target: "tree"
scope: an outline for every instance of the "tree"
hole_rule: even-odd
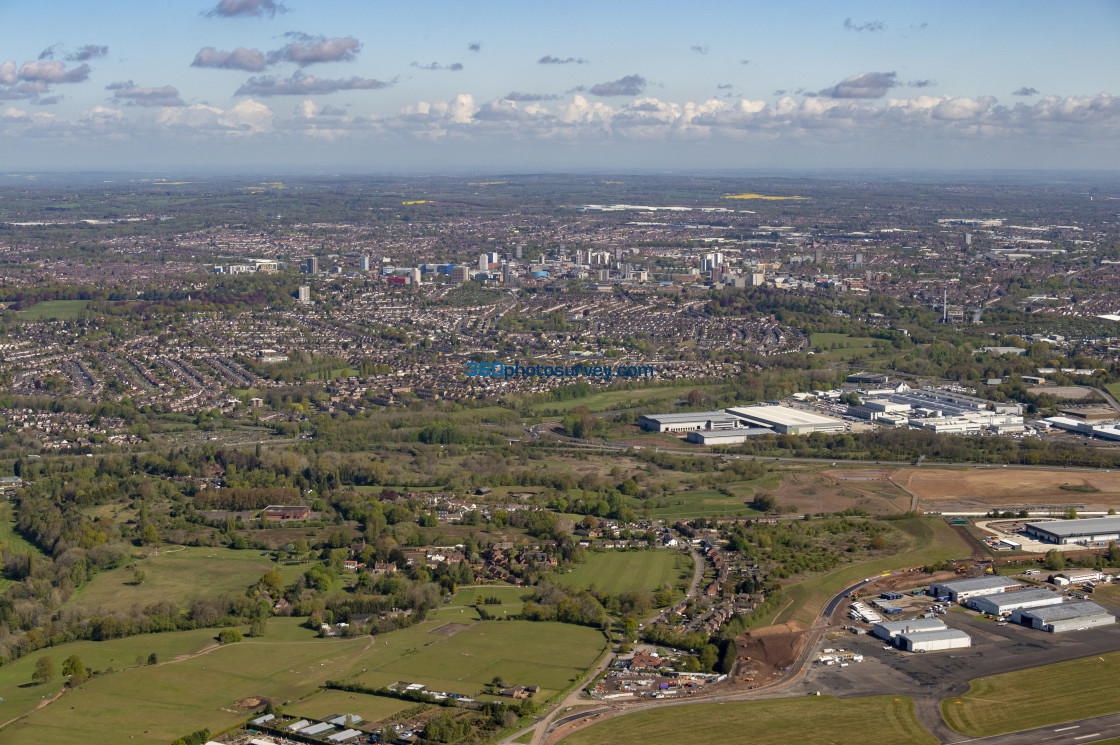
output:
[[[46,683],[53,679],[56,673],[55,666],[52,659],[47,656],[42,656],[37,660],[35,669],[32,675],[32,682],[38,684]]]
[[[265,591],[274,596],[278,595],[283,590],[283,579],[281,574],[277,570],[273,569],[262,575],[258,582]]]
[[[154,525],[149,524],[144,526],[141,532],[141,541],[146,545],[153,545],[159,542],[158,533]]]
[[[133,577],[133,583],[136,585],[140,585],[144,583],[146,579],[146,574],[144,570],[138,568],[134,570]]]
[[[220,644],[229,644],[242,641],[242,634],[237,629],[225,629],[219,633],[218,638]]]
[[[749,507],[760,512],[771,512],[777,510],[777,502],[774,496],[770,493],[762,492],[755,496],[748,504]]]
[[[68,682],[71,687],[79,685],[88,680],[89,672],[77,655],[71,655],[64,661],[62,669],[62,674],[68,677]]]
[[[1055,549],[1052,549],[1047,552],[1043,563],[1043,567],[1049,570],[1058,571],[1065,568],[1065,558],[1063,554]]]
[[[1067,508],[1064,514],[1064,519],[1071,520],[1078,519],[1078,514],[1076,509],[1072,507]]]

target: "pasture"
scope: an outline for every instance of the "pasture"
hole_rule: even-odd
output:
[[[92,609],[126,609],[138,604],[142,606],[168,598],[172,599],[181,607],[189,607],[195,600],[213,597],[226,593],[241,594],[269,570],[276,568],[288,583],[308,567],[278,565],[258,550],[237,550],[207,547],[177,547],[162,551],[152,557],[136,560],[118,569],[100,573],[86,585],[78,589],[67,604]],[[146,576],[143,584],[134,584],[134,570],[142,570]]]
[[[68,320],[78,318],[83,314],[88,312],[89,300],[52,300],[40,302],[25,310],[17,312],[19,319],[37,321],[54,319],[61,320]]]
[[[980,737],[1056,724],[1075,718],[1085,718],[1120,712],[1120,698],[1115,694],[1120,681],[1120,651],[1106,654],[973,680],[967,694],[942,700],[941,708],[944,719],[953,729],[971,736]]]
[[[287,707],[287,714],[312,719],[321,719],[331,714],[345,715],[356,714],[362,718],[361,725],[386,719],[401,711],[415,706],[415,704],[397,699],[336,690],[325,689]]]
[[[666,584],[678,591],[680,585],[687,586],[692,577],[693,561],[689,555],[666,549],[650,549],[652,550],[628,551],[610,550],[602,552],[589,552],[585,561],[568,572],[562,572],[556,576],[556,582],[617,594],[632,590],[656,591]]]
[[[670,733],[683,734],[689,742],[718,743],[725,745],[830,745],[834,743],[859,741],[862,745],[927,745],[935,745],[938,741],[922,727],[916,718],[913,701],[906,697],[886,696],[843,700],[823,696],[793,699],[661,707],[610,719],[576,732],[561,740],[566,745],[629,745],[633,743],[664,741]],[[809,721],[818,722],[819,726],[805,726]]]

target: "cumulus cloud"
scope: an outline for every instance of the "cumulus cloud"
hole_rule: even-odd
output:
[[[327,94],[347,90],[376,90],[391,86],[393,81],[386,82],[374,79],[355,77],[347,79],[323,79],[308,75],[298,73],[285,80],[274,76],[262,76],[252,77],[237,90],[235,95],[275,96],[280,95],[304,95]]]
[[[555,100],[560,97],[554,95],[522,92],[516,91],[512,91],[504,97],[504,100],[518,102],[534,102],[551,100]]]
[[[577,64],[587,64],[588,61],[582,58],[569,57],[565,58],[561,58],[551,55],[547,55],[542,57],[538,60],[538,64],[556,65]]]
[[[12,85],[16,83],[18,79],[16,66],[15,62],[10,60],[0,64],[0,84],[7,85]]]
[[[329,62],[352,61],[361,48],[359,41],[352,36],[334,38],[314,37],[298,32],[289,32],[286,36],[297,39],[278,50],[269,53],[268,58],[269,65],[279,62],[293,62],[301,66]]]
[[[631,74],[617,80],[600,83],[592,86],[587,92],[593,95],[601,97],[628,96],[635,96],[641,94],[647,84],[646,78],[636,74]]]
[[[444,65],[438,62],[434,62],[427,64],[423,64],[413,61],[410,66],[414,68],[433,71],[441,70],[456,71],[462,71],[465,67],[460,63],[453,63],[449,65]]]
[[[479,52],[482,46],[480,42],[473,42],[469,43],[467,47],[469,51],[474,52]]]
[[[1019,96],[1025,96],[1023,97],[1038,95],[1039,91],[1032,87],[1023,86],[1012,93],[1012,95]]]
[[[267,132],[273,129],[275,116],[271,110],[265,105],[250,99],[239,103],[230,109],[224,110],[215,107],[199,104],[177,108],[166,108],[161,110],[156,120],[158,126],[172,130],[183,130],[195,133],[208,131],[230,135],[249,135]]]
[[[56,49],[61,45],[58,43],[50,46],[43,50],[38,56],[38,60],[49,60],[54,58]]]
[[[213,47],[204,47],[197,54],[192,63],[192,67],[240,70],[258,72],[266,67],[265,55],[260,50],[239,47],[231,51],[224,51],[218,50]]]
[[[850,76],[834,86],[820,91],[819,95],[831,98],[845,99],[854,98],[881,98],[893,87],[898,83],[895,82],[896,72],[878,72],[866,73]]]
[[[82,62],[103,57],[107,55],[109,50],[108,46],[100,45],[85,45],[75,52],[68,54],[67,59],[73,61]]]
[[[845,19],[843,26],[845,30],[856,32],[877,32],[885,30],[886,26],[882,21],[874,20],[861,24],[855,24],[850,17]]]
[[[266,16],[273,17],[279,12],[286,12],[286,7],[274,0],[220,0],[220,2],[205,15],[213,17]]]
[[[707,45],[694,45],[690,47],[690,51],[699,54],[704,55],[708,54],[709,48]]]
[[[175,86],[166,85],[161,87],[141,87],[135,86],[114,88],[114,99],[131,106],[156,107],[176,107],[184,105]]]
[[[71,83],[83,82],[88,78],[91,68],[86,63],[67,71],[63,62],[57,61],[31,61],[23,64],[19,69],[18,76],[20,80],[31,82],[40,82],[48,84]]]

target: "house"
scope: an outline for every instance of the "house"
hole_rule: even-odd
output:
[[[500,695],[510,697],[516,699],[526,699],[532,696],[535,692],[539,691],[539,687],[535,686],[532,686],[528,688],[520,685],[516,685],[502,690]]]
[[[269,505],[264,509],[263,514],[266,520],[273,521],[273,520],[280,521],[303,520],[309,519],[311,515],[310,507],[298,505],[293,506],[275,505]]]
[[[343,563],[344,568],[348,571],[356,571],[360,568],[365,567],[364,563],[359,562],[355,560],[344,560]]]

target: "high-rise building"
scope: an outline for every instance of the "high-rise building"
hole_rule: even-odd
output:
[[[814,263],[819,264],[823,263],[824,259],[824,255],[823,248],[817,246],[814,250]]]
[[[463,284],[469,280],[469,269],[465,266],[456,265],[451,268],[450,273],[450,277],[451,281],[457,284]]]
[[[523,258],[523,244],[519,243],[515,245],[515,258],[519,260]]]
[[[303,285],[298,287],[298,302],[304,305],[308,305],[311,303],[310,288],[308,285]]]
[[[370,268],[370,260],[368,256],[361,256],[359,262],[359,268],[361,272],[368,272]]]
[[[318,257],[309,257],[304,264],[304,269],[305,273],[314,275],[319,273],[319,261]]]
[[[861,267],[863,263],[864,256],[862,252],[855,252],[854,262],[857,267]]]
[[[964,237],[965,239],[965,245],[967,246],[971,246],[972,242],[972,234],[970,233],[965,233]]]
[[[422,273],[421,268],[415,267],[411,269],[410,273],[412,284],[416,285],[421,284]]]
[[[479,255],[478,264],[478,268],[480,271],[487,272],[489,269],[489,263],[490,261],[488,253],[483,253]]]

